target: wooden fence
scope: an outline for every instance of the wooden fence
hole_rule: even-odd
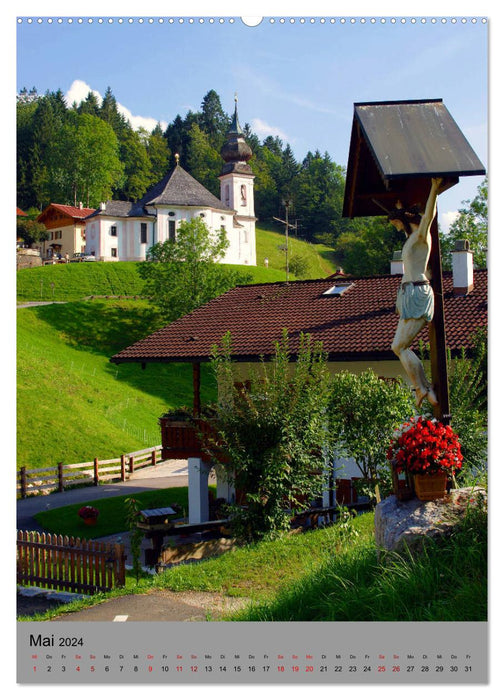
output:
[[[96,486],[102,481],[119,480],[124,481],[137,469],[147,466],[155,466],[161,454],[161,445],[160,445],[106,460],[100,460],[96,458],[90,462],[74,464],[66,464],[60,463],[55,467],[32,469],[21,467],[17,482],[17,493],[21,498],[25,498],[29,495],[36,495],[49,490],[63,492],[65,488],[84,485],[92,485]]]
[[[33,585],[78,593],[91,594],[101,591],[108,591],[125,584],[125,561],[124,544],[108,544],[60,535],[35,532],[27,532],[17,530],[17,583],[21,585]]]

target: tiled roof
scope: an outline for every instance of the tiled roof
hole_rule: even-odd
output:
[[[180,166],[176,164],[162,180],[155,185],[137,202],[132,207],[129,216],[140,216],[145,213],[145,207],[162,205],[169,206],[185,206],[208,207],[224,211],[232,211]]]
[[[73,218],[79,219],[83,219],[93,213],[96,209],[90,208],[80,207],[51,203],[47,209],[53,208],[62,212]],[[45,213],[46,212],[42,212],[39,218]]]
[[[134,204],[128,201],[114,200],[105,201],[105,209],[100,208],[93,210],[91,214],[87,217],[88,219],[96,216],[103,215],[115,217],[128,217]]]
[[[321,341],[330,360],[395,359],[390,347],[397,324],[394,302],[401,276],[385,275],[361,278],[343,277],[341,283],[352,285],[341,295],[323,295],[332,285],[340,283],[335,278],[318,280],[238,286],[187,315],[127,348],[111,358],[112,362],[138,362],[207,361],[211,355],[213,345],[219,343],[226,332],[231,331],[234,359],[253,361],[272,354],[275,341],[279,340],[283,329],[288,329],[291,353],[296,354],[300,333],[309,333],[314,341]],[[447,344],[453,353],[471,345],[471,338],[475,330],[487,326],[487,271],[474,271],[474,289],[470,294],[460,297],[453,294],[452,273],[444,273],[445,321]],[[428,331],[426,327],[419,337],[428,343]]]

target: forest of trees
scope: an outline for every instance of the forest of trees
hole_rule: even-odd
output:
[[[150,133],[143,129],[135,130],[120,112],[111,88],[107,88],[101,103],[92,92],[79,104],[67,105],[62,90],[41,95],[34,88],[21,90],[17,97],[17,206],[26,211],[41,210],[51,202],[97,207],[101,201],[112,199],[136,201],[173,166],[175,152],[180,155],[180,164],[209,190],[219,196],[219,175],[222,165],[220,153],[231,118],[223,109],[219,95],[212,89],[203,97],[199,111],[175,116],[164,131],[159,123]],[[296,160],[291,147],[277,136],[269,136],[261,141],[246,123],[243,127],[253,154],[250,164],[255,176],[255,211],[260,223],[271,225],[274,217],[285,219],[285,200],[289,200],[289,220],[297,225],[296,236],[312,242],[321,241],[331,246],[346,272],[364,275],[388,272],[392,252],[402,246],[402,238],[384,218],[346,219],[341,216],[345,183],[345,168],[335,163],[327,152],[309,151],[301,161]]]

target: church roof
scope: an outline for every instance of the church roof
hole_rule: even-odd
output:
[[[284,327],[288,330],[290,352],[294,357],[299,347],[300,333],[309,333],[313,341],[321,341],[330,361],[339,361],[396,359],[390,348],[397,324],[395,309],[396,293],[401,280],[401,275],[382,275],[369,277],[347,277],[279,283],[272,283],[238,286],[158,331],[128,347],[111,358],[111,362],[204,362],[210,360],[213,345],[219,345],[226,332],[230,331],[234,360],[256,361],[262,356],[266,359],[274,353],[274,343],[280,339]],[[487,328],[487,270],[476,270],[474,274],[474,290],[464,296],[457,296],[453,289],[453,278],[450,272],[443,273],[445,318],[447,346],[455,355],[464,347],[468,349],[473,346],[473,334],[479,328]],[[426,344],[429,340],[427,327],[418,337]],[[413,347],[418,347],[418,338]]]
[[[115,217],[125,217],[129,216],[133,205],[130,201],[110,200],[104,203],[106,208],[99,208],[95,210],[85,218],[89,219],[99,215],[105,215]]]
[[[145,195],[132,206],[129,216],[140,216],[145,213],[145,208],[149,206],[190,206],[211,208],[230,212],[235,211],[228,207],[179,165],[174,166],[162,180],[149,189]]]
[[[141,199],[133,203],[128,201],[112,200],[106,202],[104,209],[89,210],[88,219],[96,216],[103,215],[121,217],[146,217],[148,206],[190,206],[214,209],[231,213],[235,211],[229,208],[179,165],[174,166],[163,179],[151,187]]]

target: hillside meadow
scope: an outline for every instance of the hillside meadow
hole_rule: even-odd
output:
[[[142,296],[143,282],[138,273],[138,262],[111,262],[59,264],[19,270],[17,274],[17,301],[74,301],[93,296]],[[257,229],[257,266],[229,266],[250,276],[253,283],[284,281],[286,277],[285,266],[285,235],[271,230]],[[310,278],[327,277],[336,270],[336,262],[330,248],[322,244],[314,244],[289,237],[289,258],[301,259],[304,270],[303,277]],[[296,279],[295,275],[291,272],[288,279]],[[263,264],[266,257],[268,261],[268,268]]]
[[[148,364],[144,370],[137,364],[113,365],[108,359],[114,354],[160,327],[156,312],[146,299],[141,299],[142,284],[135,262],[85,263],[47,266],[17,271],[18,301],[44,301],[67,302],[17,309],[17,465],[30,468],[55,466],[58,462],[73,463],[99,458],[105,459],[160,443],[159,416],[171,408],[192,405],[192,367],[186,364]],[[242,268],[257,282],[285,280],[285,252],[280,249],[285,240],[282,234],[264,230],[258,233],[258,260],[269,257],[269,267]],[[325,276],[334,271],[327,249],[290,238],[291,249],[305,258],[312,276]],[[202,366],[202,400],[209,401],[215,397],[215,385],[209,366]]]
[[[37,467],[54,466],[59,462],[76,463],[97,457],[104,459],[160,443],[158,417],[170,408],[192,404],[192,368],[185,364],[149,364],[143,371],[138,364],[113,365],[109,359],[114,353],[154,330],[154,315],[147,302],[139,300],[95,300],[18,309],[17,326],[17,466]],[[205,400],[211,400],[213,383],[209,368],[202,367],[202,394]]]

